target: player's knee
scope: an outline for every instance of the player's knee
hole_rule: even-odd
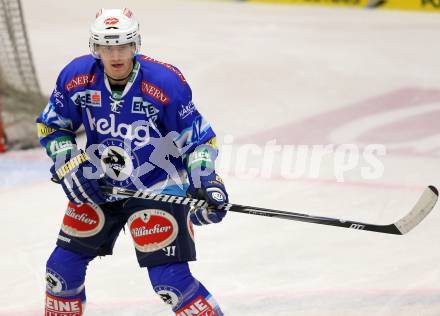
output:
[[[170,305],[174,309],[179,306],[186,299],[194,295],[198,291],[200,284],[192,275],[190,271],[187,263],[174,263],[172,264],[168,264],[152,267],[148,269],[150,280],[155,292],[159,295],[164,302]]]
[[[57,296],[69,297],[82,296],[84,291],[84,283],[87,265],[93,257],[83,255],[57,247],[56,247],[49,258],[46,265],[46,288],[48,293]]]

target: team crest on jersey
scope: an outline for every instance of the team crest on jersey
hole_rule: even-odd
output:
[[[173,216],[167,212],[155,209],[144,210],[139,211],[130,216],[127,223],[131,233],[136,249],[141,252],[152,252],[157,251],[171,244],[176,238],[179,230],[177,222]]]
[[[101,166],[107,176],[109,181],[114,185],[123,187],[128,185],[132,182],[131,178],[136,176],[137,171],[136,167],[138,164],[138,156],[128,148],[125,147],[123,142],[119,140],[109,139],[99,146],[99,152],[101,159]]]
[[[63,221],[61,228],[62,231],[69,236],[80,237],[80,238],[93,236],[99,233],[102,229],[104,225],[105,221],[105,217],[103,212],[99,206],[85,203],[80,205],[77,205],[71,202],[69,202]]]

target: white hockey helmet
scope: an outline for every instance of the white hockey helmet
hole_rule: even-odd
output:
[[[95,20],[90,27],[90,34],[89,45],[92,55],[96,58],[100,58],[95,45],[121,45],[131,43],[135,43],[136,54],[140,52],[141,40],[139,32],[139,23],[134,17],[132,11],[126,8],[121,9],[102,9],[97,12]]]

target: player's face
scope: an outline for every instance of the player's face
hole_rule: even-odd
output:
[[[123,45],[115,45],[111,46],[101,45],[97,45],[96,49],[101,58],[104,65],[105,72],[111,77],[115,79],[122,79],[128,76],[132,70],[133,64],[133,58],[135,51],[135,46],[132,44],[125,44]]]

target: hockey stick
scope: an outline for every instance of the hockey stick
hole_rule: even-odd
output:
[[[264,216],[319,224],[369,231],[391,234],[402,235],[407,233],[420,223],[430,212],[435,205],[438,199],[438,190],[433,186],[428,186],[425,190],[411,211],[405,216],[394,223],[387,225],[383,225],[371,224],[347,220],[296,213],[242,205],[232,204],[224,204],[216,209],[248,214]],[[133,197],[143,199],[159,201],[182,205],[188,205],[192,207],[207,207],[207,201],[177,196],[161,194],[154,194],[141,190],[138,191],[115,187],[103,186],[102,190],[106,193],[123,197]]]

